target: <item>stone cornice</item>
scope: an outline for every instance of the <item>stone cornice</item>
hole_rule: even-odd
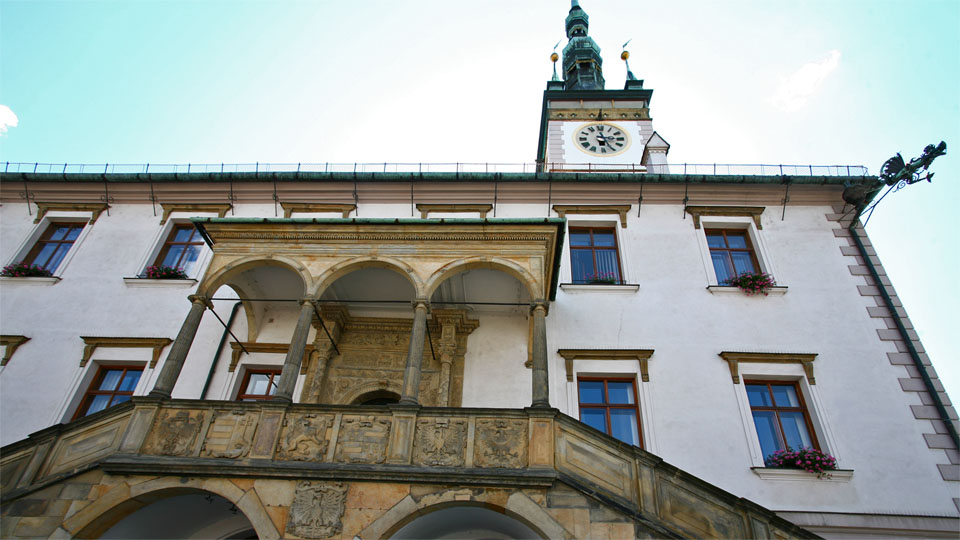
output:
[[[49,211],[91,212],[91,216],[88,223],[92,224],[95,223],[102,212],[108,209],[109,205],[102,203],[75,203],[53,202],[47,202],[37,201],[37,214],[33,223],[39,223]]]
[[[168,345],[173,342],[170,338],[117,337],[100,337],[80,336],[85,345],[82,358],[80,362],[80,367],[84,367],[87,363],[95,350],[99,347],[124,348],[153,348],[150,364],[150,368],[155,368],[162,350]]]
[[[340,213],[343,218],[348,218],[352,212],[356,211],[357,205],[355,204],[308,203],[290,202],[280,202],[281,207],[284,209],[284,217],[289,218],[295,213]]]
[[[160,203],[163,210],[161,221],[161,225],[166,223],[172,212],[178,212],[216,213],[222,219],[232,207],[230,203],[214,204],[195,204],[173,203]]]
[[[785,364],[798,364],[802,366],[810,385],[816,385],[813,363],[818,354],[813,353],[775,353],[741,352],[724,351],[718,354],[722,359],[727,361],[734,384],[740,384],[739,363]]]
[[[30,338],[22,335],[0,335],[0,345],[5,347],[2,359],[0,359],[0,367],[5,366],[20,345],[30,340]]]
[[[431,212],[436,213],[479,213],[481,218],[486,218],[488,213],[493,209],[493,204],[417,204],[416,207],[421,213],[421,218],[427,218]]]
[[[240,356],[245,350],[250,353],[286,354],[291,344],[285,343],[230,342],[230,345],[232,350],[231,361],[227,371],[234,372],[239,362]],[[305,345],[303,358],[301,362],[301,375],[306,374],[309,364],[309,360],[315,350],[315,346],[311,342]]]
[[[565,362],[567,382],[573,382],[573,362],[576,360],[637,360],[639,364],[641,372],[641,378],[643,382],[648,382],[649,378],[648,361],[655,351],[652,349],[559,349],[557,352],[564,358]]]
[[[761,216],[765,208],[761,207],[735,206],[686,206],[685,211],[693,216],[694,225],[696,229],[700,229],[701,225],[700,221],[702,216],[714,216],[751,217],[754,221],[757,229],[762,229]]]
[[[633,205],[565,205],[555,204],[552,208],[561,218],[565,218],[567,214],[586,214],[591,215],[614,214],[619,216],[621,227],[627,228],[626,214]]]

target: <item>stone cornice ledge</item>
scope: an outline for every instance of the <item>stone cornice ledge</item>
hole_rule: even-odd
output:
[[[634,293],[639,290],[639,284],[623,284],[619,285],[595,284],[581,284],[565,283],[559,285],[562,290],[567,293],[616,293],[625,294]]]
[[[0,277],[0,282],[13,283],[18,283],[22,285],[43,286],[47,286],[54,285],[62,279],[55,276],[53,277]]]
[[[126,277],[122,279],[128,287],[169,287],[186,288],[195,286],[199,281],[195,279],[156,279],[133,277]]]
[[[735,286],[709,285],[711,286],[706,287],[709,292],[713,294],[728,295],[732,294],[737,295],[752,296],[756,296],[760,297],[765,296],[782,296],[787,293],[788,287],[786,286],[774,286],[769,289],[768,290],[766,295],[762,294],[749,295]]]
[[[851,469],[843,469],[828,471],[824,477],[820,477],[816,474],[799,469],[783,469],[760,467],[751,467],[751,469],[756,475],[765,480],[784,481],[818,481],[844,483],[850,482],[853,476],[854,471]]]

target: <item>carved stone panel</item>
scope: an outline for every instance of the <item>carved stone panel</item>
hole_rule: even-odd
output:
[[[198,435],[205,420],[205,412],[194,410],[164,410],[157,419],[142,452],[148,454],[178,456],[185,456],[191,454]]]
[[[665,521],[690,532],[694,536],[702,538],[747,538],[745,518],[719,501],[708,498],[671,481],[661,476],[659,480],[659,516]]]
[[[468,421],[464,419],[451,418],[426,418],[418,420],[414,445],[413,463],[420,465],[460,467],[464,465],[464,450],[466,446]]]
[[[323,482],[299,481],[297,487],[293,502],[291,506],[286,530],[291,533],[302,538],[319,539],[329,538],[339,535],[342,530],[342,519],[345,508],[345,503],[348,485],[338,482]]]
[[[205,457],[228,458],[234,459],[246,456],[249,450],[256,429],[257,415],[252,412],[240,410],[232,411],[218,411],[214,413],[210,427],[207,432],[201,453]]]
[[[386,453],[387,441],[392,421],[388,417],[366,416],[344,416],[341,422],[335,457],[338,462],[355,463],[368,463],[375,464],[384,462]]]
[[[481,467],[514,468],[521,468],[526,466],[527,449],[527,420],[517,419],[479,419],[476,423],[476,428],[474,458],[475,465]]]
[[[298,413],[290,413],[284,420],[277,452],[279,459],[303,461],[323,461],[329,442],[327,433],[333,421],[333,416],[325,415]]]

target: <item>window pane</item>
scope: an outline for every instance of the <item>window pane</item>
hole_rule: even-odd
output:
[[[706,236],[709,248],[725,248],[726,246],[723,235],[712,235],[708,234]]]
[[[111,396],[107,395],[98,395],[94,396],[85,414],[86,415],[92,414],[106,408],[110,401]]]
[[[279,379],[279,374],[272,376],[269,384],[269,388],[268,395],[275,395],[278,388],[277,383]]]
[[[601,409],[600,410],[594,409],[581,409],[581,421],[586,424],[605,433],[607,433],[606,425],[605,410]]]
[[[717,277],[718,284],[722,284],[734,276],[733,269],[726,252],[714,253],[712,251],[711,256]]]
[[[755,271],[750,252],[730,252],[736,271],[737,275],[745,273],[753,273]]]
[[[620,440],[635,445],[639,445],[639,437],[636,418],[636,414],[634,410],[620,409],[610,409],[611,431],[611,435]]]
[[[746,241],[745,235],[743,234],[732,233],[728,232],[727,237],[728,247],[734,249],[749,249]]]
[[[192,245],[186,247],[186,253],[180,264],[181,268],[189,275],[192,271],[198,259],[201,252],[201,246]]]
[[[579,381],[579,397],[580,403],[604,403],[603,386],[603,381]]]
[[[56,250],[59,244],[44,244],[37,255],[33,260],[31,264],[35,264],[40,266],[45,267],[47,263]]]
[[[572,277],[575,282],[583,282],[588,281],[595,271],[593,264],[593,254],[591,250],[578,250],[571,250],[572,268]]]
[[[111,404],[110,403],[111,406],[126,402],[130,400],[131,396],[125,395],[115,395],[113,400]]]
[[[787,445],[796,450],[813,447],[804,419],[803,413],[799,412],[781,412],[780,416]]]
[[[51,272],[55,271],[66,255],[70,248],[71,244],[58,244],[56,250],[50,259],[46,263],[44,267]]]
[[[596,250],[597,269],[597,273],[604,277],[611,275],[617,281],[619,281],[619,276],[617,256],[616,250]]]
[[[130,392],[134,391],[141,375],[141,371],[135,370],[128,370],[120,385],[117,389],[117,391]]]
[[[778,430],[776,424],[775,413],[768,411],[754,411],[753,416],[764,459],[776,451],[783,448],[778,435]]]
[[[193,226],[188,228],[178,228],[175,233],[173,241],[178,242],[188,242],[192,236],[194,230]]]
[[[606,247],[615,246],[615,237],[613,231],[594,231],[593,236],[593,245]]]
[[[161,264],[161,265],[165,266],[176,267],[179,265],[180,257],[186,246],[180,245],[171,245],[168,251]]]
[[[776,405],[779,407],[800,407],[800,403],[796,394],[795,387],[791,385],[773,385],[772,389]]]
[[[586,231],[570,231],[570,246],[590,246],[590,233]]]
[[[608,403],[615,404],[634,404],[634,398],[633,383],[628,381],[624,382],[617,382],[611,381],[607,383],[608,395]]]
[[[83,228],[82,226],[74,226],[69,229],[68,233],[65,239],[69,241],[76,240]]]
[[[114,391],[118,384],[123,373],[123,370],[118,370],[112,369],[106,371],[101,383],[98,388],[98,390],[105,391]]]
[[[56,225],[54,231],[50,237],[51,240],[63,240],[68,232],[69,232],[70,228],[69,226]]]
[[[264,395],[267,393],[269,380],[269,374],[253,373],[250,376],[246,392],[246,394],[259,394]]]
[[[755,385],[747,384],[746,388],[750,405],[756,407],[765,407],[772,406],[773,403],[768,389],[766,385]]]

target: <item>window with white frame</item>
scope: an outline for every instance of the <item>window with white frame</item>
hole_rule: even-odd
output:
[[[742,212],[743,215],[731,215],[739,212],[723,210],[726,207],[689,207],[696,209],[694,223],[709,285],[713,287],[729,285],[729,280],[745,273],[765,273],[776,277],[773,265],[767,254],[759,226],[761,209],[750,208]]]
[[[142,261],[137,273],[138,277],[145,278],[155,274],[148,271],[152,266],[155,271],[162,267],[181,270],[183,276],[189,279],[195,279],[199,274],[208,256],[209,252],[198,230],[191,221],[184,219],[170,219],[164,225],[155,238],[152,246],[147,255]]]
[[[75,253],[90,226],[89,219],[74,217],[58,217],[48,216],[41,220],[30,235],[18,250],[10,265],[16,265],[28,267],[32,270],[27,275],[36,276],[60,276]]]

